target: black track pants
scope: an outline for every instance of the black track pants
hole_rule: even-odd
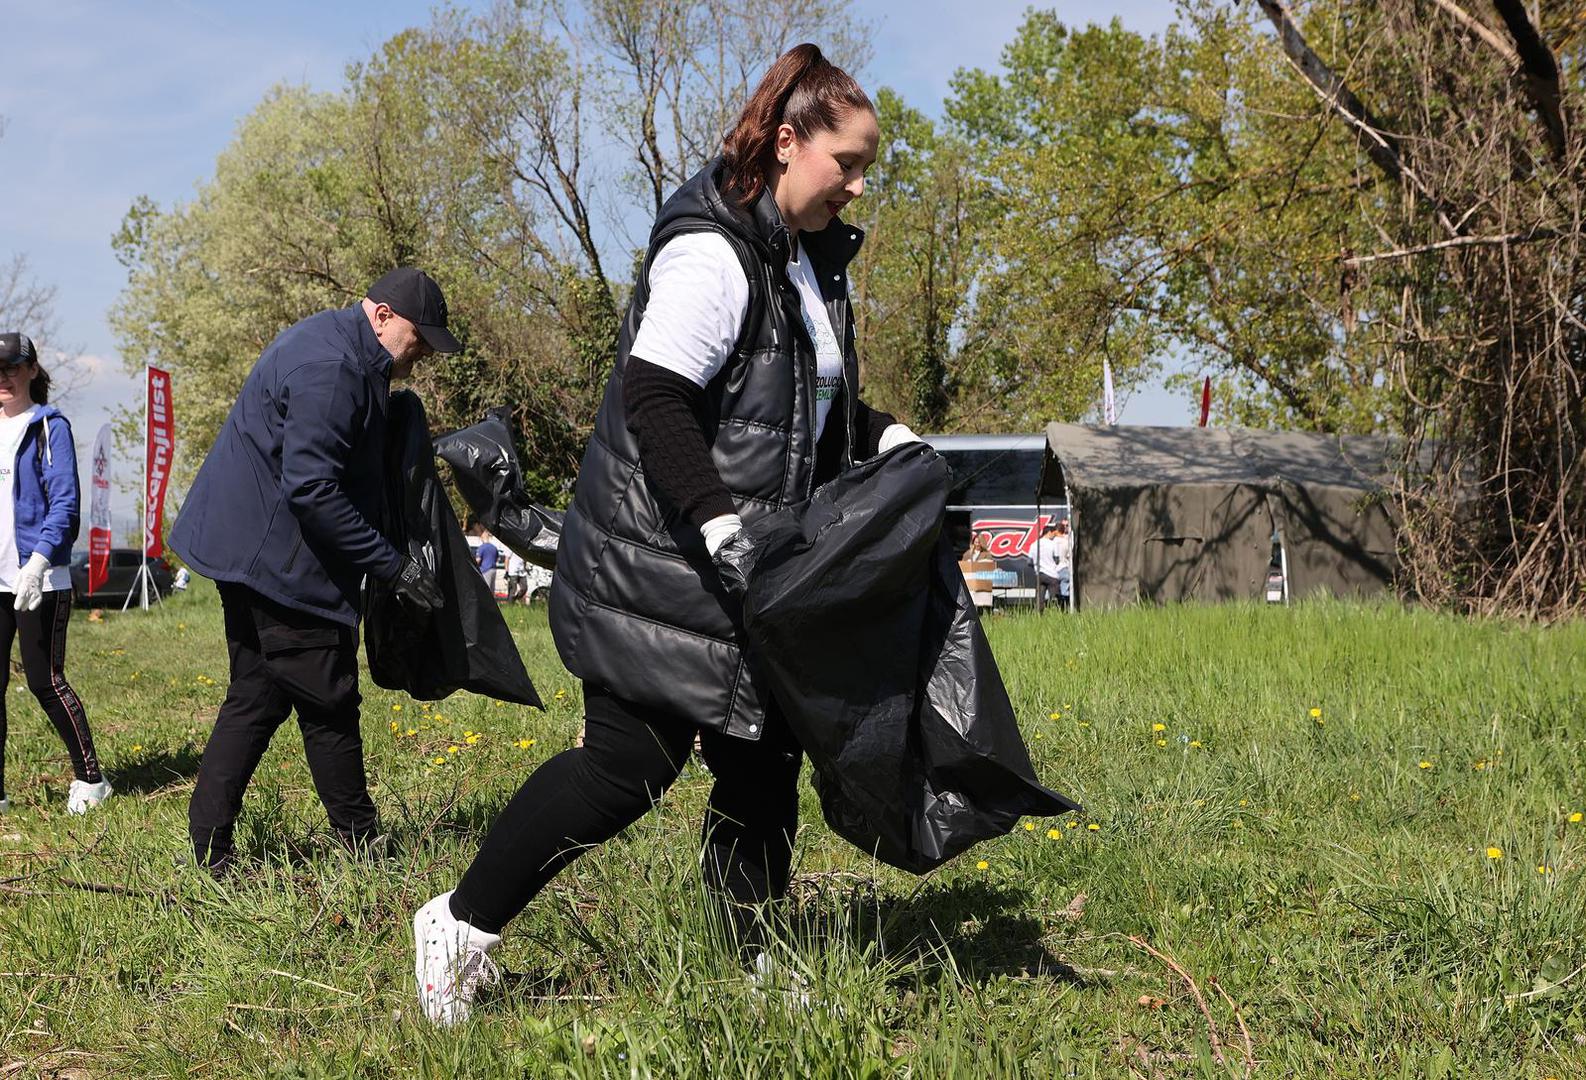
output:
[[[584,746],[564,751],[547,761],[527,779],[486,835],[479,853],[450,900],[453,914],[488,932],[497,933],[563,868],[588,849],[611,838],[648,811],[679,774],[698,734],[705,760],[715,778],[703,827],[705,880],[712,891],[738,907],[780,898],[787,889],[798,810],[797,780],[803,754],[778,716],[768,715],[761,740],[749,741],[701,728],[689,720],[624,701],[597,686],[585,684],[586,725]]]
[[[76,779],[96,784],[103,779],[84,707],[64,675],[67,630],[72,606],[70,590],[45,591],[42,605],[34,611],[14,611],[14,593],[0,591],[0,673],[0,796],[4,795],[4,746],[7,728],[5,696],[11,674],[9,662],[13,641],[17,640],[28,687],[52,723],[68,751]]]
[[[234,822],[241,811],[244,790],[277,729],[295,708],[312,779],[334,829],[351,845],[371,838],[378,826],[375,808],[368,793],[359,725],[361,697],[358,687],[357,636],[354,629],[282,606],[244,586],[219,582],[230,665],[230,685],[203,755],[189,809],[190,834],[199,863],[222,867],[232,858]]]

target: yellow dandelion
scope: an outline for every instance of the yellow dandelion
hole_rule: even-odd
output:
[[[1192,748],[1202,748],[1203,745],[1201,741],[1197,740],[1193,740],[1188,744]]]
[[[1231,827],[1238,829],[1242,829],[1244,827],[1242,821],[1236,819],[1231,823]]]
[[[984,871],[989,869],[989,863],[985,860],[981,860],[976,864],[978,870]]]
[[[1155,745],[1159,747],[1165,747],[1167,744],[1165,739],[1158,738],[1160,739],[1155,740]]]
[[[1077,725],[1082,728],[1087,728],[1091,726],[1088,722],[1080,721]]]
[[[1360,801],[1361,795],[1357,792],[1351,792],[1349,796],[1351,801]]]
[[[391,711],[395,712],[399,712],[403,711],[403,707],[400,703],[396,703],[391,706]]]
[[[460,748],[454,744],[448,746],[446,751],[448,755],[458,753]]]
[[[1069,829],[1073,829],[1078,827],[1078,823],[1074,821],[1069,821],[1066,826]]]
[[[447,759],[443,756],[438,756],[431,760],[434,765],[442,765],[446,763]]]
[[[1418,768],[1422,770],[1430,770],[1433,766],[1431,762],[1427,760],[1422,760],[1418,762]]]
[[[1490,846],[1486,848],[1486,857],[1493,860],[1499,859],[1503,857],[1503,852],[1501,848],[1494,846]]]
[[[517,748],[526,749],[533,745],[533,740],[529,739],[520,739],[516,741]]]
[[[1062,832],[1056,828],[1049,828],[1046,835],[1049,839],[1056,840],[1061,838]]]
[[[472,736],[476,733],[470,729],[466,729],[463,733],[465,738]]]
[[[1478,760],[1473,765],[1473,769],[1477,771],[1481,771],[1485,769],[1488,763],[1486,760]]]
[[[1238,803],[1239,807],[1248,807],[1248,799],[1240,799]]]
[[[1034,822],[1024,822],[1024,830],[1033,832],[1035,828]]]
[[[1089,823],[1086,827],[1088,831],[1099,831],[1101,827],[1098,823]]]
[[[1568,820],[1571,823],[1579,823],[1583,820],[1583,816],[1581,812],[1574,812],[1569,815]]]
[[[390,730],[394,733],[398,731],[399,726],[396,721],[391,721],[389,725]]]
[[[1043,738],[1043,733],[1039,732],[1034,733],[1034,738],[1039,739]]]
[[[1061,719],[1061,713],[1057,711],[1054,711],[1049,714],[1049,719],[1055,721]]]
[[[1322,719],[1322,709],[1319,707],[1312,707],[1309,711],[1309,715],[1314,719]]]
[[[135,753],[143,750],[142,744],[134,744],[131,748],[131,752]]]
[[[468,745],[474,745],[478,743],[481,737],[480,735],[474,734],[466,738],[465,741]]]
[[[416,735],[417,733],[416,729],[412,728],[405,729],[405,735],[410,737]]]
[[[494,704],[496,708],[504,707],[504,702],[496,701]]]
[[[1152,725],[1152,732],[1161,732],[1165,731],[1165,724],[1159,722]]]
[[[1552,872],[1552,867],[1546,864],[1541,864],[1536,867],[1537,873],[1545,875]]]

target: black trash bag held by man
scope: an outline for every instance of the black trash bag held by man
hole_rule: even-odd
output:
[[[499,540],[529,563],[554,571],[563,514],[532,503],[523,487],[521,469],[513,445],[504,408],[489,409],[483,422],[435,438],[434,453],[450,465],[460,494],[478,520]]]
[[[365,643],[371,678],[382,687],[404,691],[415,698],[435,701],[461,688],[500,700],[543,708],[492,593],[479,572],[437,474],[425,413],[417,396],[408,390],[391,393],[388,406],[385,513],[381,531],[399,549],[432,571],[446,600],[443,607],[429,614],[417,614],[384,585],[369,581],[365,591]]]
[[[947,464],[925,443],[910,443],[853,468],[820,488],[809,502],[767,516],[750,528],[758,553],[745,596],[744,626],[753,654],[811,762],[825,818],[835,832],[882,861],[915,874],[931,870],[975,843],[1010,831],[1022,815],[1056,815],[1080,806],[1037,782],[1006,691],[961,573],[940,535],[951,477]]]

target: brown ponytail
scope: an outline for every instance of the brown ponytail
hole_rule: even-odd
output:
[[[34,404],[47,404],[51,378],[41,365],[35,364],[36,373],[31,379],[29,385],[30,398]]]
[[[834,131],[849,112],[860,107],[874,114],[876,108],[855,80],[846,72],[827,61],[816,45],[804,42],[778,57],[761,81],[723,142],[726,171],[725,192],[745,207],[761,195],[773,156],[777,131],[783,122],[791,126],[798,138],[804,141],[820,131]]]

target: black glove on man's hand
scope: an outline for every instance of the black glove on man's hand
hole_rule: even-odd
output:
[[[720,579],[728,592],[741,601],[746,593],[749,573],[757,557],[757,551],[747,531],[740,529],[723,542],[712,557]]]
[[[434,579],[422,565],[410,556],[404,556],[400,569],[390,583],[393,590],[400,599],[423,611],[432,611],[444,607],[444,597]]]

